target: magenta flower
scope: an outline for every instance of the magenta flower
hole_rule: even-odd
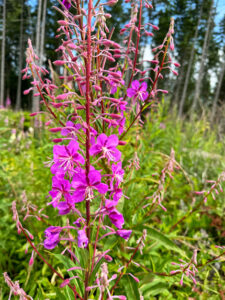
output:
[[[52,189],[49,193],[51,196],[53,200],[49,203],[47,204],[51,204],[54,206],[52,207],[57,207],[59,202],[62,197],[64,197],[65,200],[69,202],[71,201],[71,196],[70,191],[71,185],[69,181],[62,178],[60,178],[56,176],[55,175],[52,179]]]
[[[128,230],[122,229],[121,230],[117,230],[116,233],[118,235],[126,240],[128,240],[132,232],[132,230]]]
[[[111,87],[110,95],[111,94],[115,94],[117,91],[117,89],[120,84],[124,85],[125,83],[126,82],[122,79],[121,75],[122,77],[122,73],[119,71],[118,71],[114,73],[118,74],[118,78],[114,76],[110,75],[107,77],[110,79],[109,83]]]
[[[61,135],[66,136],[73,137],[71,138],[77,139],[76,132],[78,130],[82,128],[81,124],[77,123],[79,124],[75,124],[71,121],[67,121],[69,122],[66,122],[66,127],[64,127],[61,131]]]
[[[57,209],[59,209],[59,215],[63,215],[67,214],[74,208],[74,204],[70,202],[66,201],[62,202],[61,202],[57,205]]]
[[[70,9],[71,5],[71,0],[62,0],[62,2],[67,9]]]
[[[118,162],[117,164],[112,164],[112,178],[110,182],[110,188],[113,189],[113,183],[115,180],[115,187],[119,187],[117,186],[123,181],[124,171],[122,168],[122,162]]]
[[[113,194],[113,201],[117,202],[118,204],[118,202],[121,198],[123,195],[122,189],[116,188],[118,189],[114,189],[110,195],[111,197]]]
[[[124,118],[122,118],[118,123],[119,126],[118,131],[120,135],[124,132],[124,130],[126,119]]]
[[[119,212],[118,211],[115,207],[117,205],[118,201],[111,201],[106,199],[104,208],[103,209],[103,214],[107,214],[108,215],[110,220],[117,228],[121,229],[124,223],[124,219],[122,214]]]
[[[122,214],[118,212],[118,210],[114,208],[112,209],[111,209],[108,215],[110,220],[112,223],[113,224],[119,229],[121,229],[123,227],[124,223],[124,219]]]
[[[82,248],[87,247],[88,243],[88,239],[86,235],[85,229],[81,229],[83,230],[79,230],[77,231],[78,235],[78,247]]]
[[[118,111],[121,110],[122,111],[126,111],[127,107],[126,109],[127,102],[125,101],[121,101],[117,107]]]
[[[55,145],[53,148],[53,159],[55,163],[52,167],[52,169],[53,173],[55,169],[65,169],[63,170],[68,171],[72,172],[75,166],[86,163],[82,155],[77,152],[79,148],[79,145],[77,141],[71,140],[69,144],[67,146],[61,145]]]
[[[139,81],[138,80],[134,80],[131,85],[132,87],[127,89],[127,96],[131,98],[134,98],[134,100],[138,98],[139,99],[142,101],[144,101],[146,100],[148,96],[147,88],[147,84],[148,83],[144,82],[140,85]]]
[[[53,226],[49,226],[45,231],[45,235],[46,239],[44,241],[44,247],[47,249],[51,249],[55,248],[58,244],[60,240],[59,236],[62,229],[61,227]]]
[[[110,200],[106,199],[105,202],[105,208],[108,210],[113,209],[118,203],[118,201]]]
[[[73,198],[75,202],[75,203],[83,201],[85,199],[90,200],[94,198],[93,191],[96,190],[101,194],[105,194],[107,192],[108,188],[107,184],[101,183],[101,175],[99,171],[95,170],[91,170],[88,175],[89,183],[87,183],[86,175],[85,172],[82,172],[77,174],[73,177],[72,184],[71,182],[72,187],[76,189],[74,193],[73,194]]]
[[[74,224],[79,228],[81,228],[82,223],[86,222],[85,221],[85,219],[81,217],[80,217],[74,222],[72,223]]]
[[[97,143],[90,148],[90,154],[94,156],[98,154],[102,154],[102,157],[104,157],[108,159],[110,161],[116,161],[120,160],[121,156],[121,152],[117,149],[116,150],[116,146],[118,146],[119,141],[117,136],[116,135],[112,135],[108,137],[103,133],[97,137]]]
[[[54,164],[51,166],[51,170],[52,174],[53,174],[59,179],[64,179],[64,178],[66,174],[66,170],[62,169],[57,165],[59,164]]]

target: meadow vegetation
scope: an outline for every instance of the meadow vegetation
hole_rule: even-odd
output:
[[[168,107],[164,102],[156,110],[146,113],[144,127],[134,127],[127,137],[128,143],[121,148],[125,169],[129,167],[131,171],[124,180],[124,192],[129,198],[123,197],[119,207],[124,216],[126,224],[133,232],[129,242],[114,237],[108,238],[103,250],[110,248],[110,254],[118,265],[129,261],[132,250],[126,247],[135,247],[137,238],[141,236],[144,228],[148,231],[142,253],[137,252],[127,271],[139,279],[139,283],[130,276],[124,275],[119,285],[118,294],[126,292],[127,299],[139,299],[141,294],[146,299],[224,299],[225,272],[224,255],[217,259],[225,250],[214,246],[225,245],[225,225],[224,214],[225,208],[224,193],[220,191],[208,196],[207,201],[203,201],[204,195],[195,193],[197,191],[208,191],[212,185],[208,180],[216,180],[225,169],[225,140],[218,138],[217,129],[211,130],[206,115],[195,121],[183,121],[178,119],[175,112],[169,112]],[[26,213],[23,208],[28,203],[44,209],[41,213],[50,216],[41,222],[31,217],[26,219],[22,224],[32,232],[36,232],[41,243],[43,239],[43,233],[49,222],[59,226],[66,223],[67,216],[60,216],[46,204],[50,200],[46,198],[51,187],[50,169],[44,166],[52,157],[52,135],[43,126],[45,120],[40,118],[34,125],[34,118],[30,118],[27,112],[16,113],[8,110],[1,110],[0,121],[0,158],[1,162],[0,173],[0,195],[1,199],[0,210],[1,217],[0,246],[1,255],[0,262],[1,273],[7,271],[12,280],[18,280],[29,295],[36,299],[70,299],[71,293],[66,288],[66,294],[62,294],[57,278],[39,258],[34,255],[34,263],[29,265],[31,250],[25,255],[27,244],[23,235],[18,235],[11,208],[12,201],[16,200],[21,219]],[[183,285],[180,285],[181,274],[171,272],[179,268],[172,262],[179,263],[179,258],[189,262],[196,248],[198,272],[195,277],[197,284],[185,276]],[[55,251],[42,250],[42,254],[52,263],[54,255],[54,268],[63,275],[71,262],[64,259]],[[167,173],[163,187],[159,187],[162,171],[171,160],[174,149],[173,172]],[[167,210],[165,211],[158,205],[152,205],[151,196],[158,191],[163,194],[161,205]],[[7,299],[9,290],[1,279],[1,299]],[[140,168],[136,168],[138,157]],[[110,272],[116,272],[115,268],[111,270],[109,265]],[[136,157],[136,164],[132,163]]]

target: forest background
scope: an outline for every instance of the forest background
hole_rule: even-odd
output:
[[[162,81],[160,88],[165,89],[170,88],[169,98],[172,107],[176,106],[179,112],[179,116],[188,115],[197,109],[210,108],[212,121],[217,115],[217,121],[221,116],[217,110],[225,101],[225,5],[221,0],[214,1],[210,0],[179,0],[167,1],[163,0],[157,1],[153,0],[153,9],[143,16],[145,23],[150,21],[159,26],[160,31],[152,37],[143,38],[140,48],[139,62],[153,57],[151,49],[160,44],[168,29],[168,25],[172,16],[175,20],[175,50],[174,57],[181,65],[178,78],[174,75],[168,75],[166,80]],[[42,0],[36,1],[32,0],[6,1],[0,0],[0,29],[1,81],[0,106],[6,106],[6,98],[10,99],[12,107],[17,110],[23,109],[37,111],[37,101],[32,100],[32,94],[23,95],[23,90],[29,88],[29,81],[22,82],[20,70],[25,66],[25,54],[28,36],[32,39],[43,64],[49,68],[49,56],[53,60],[57,59],[59,55],[55,50],[60,40],[54,39],[55,34],[56,36],[58,12],[51,7],[57,4],[57,0]],[[115,27],[114,38],[121,43],[119,31],[121,26],[129,19],[130,13],[128,6],[119,0],[117,5],[111,8],[109,12],[112,16],[108,27]],[[147,61],[142,67],[148,67]]]

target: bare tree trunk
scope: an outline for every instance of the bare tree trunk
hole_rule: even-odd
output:
[[[197,102],[199,101],[201,85],[204,73],[204,64],[206,59],[207,53],[207,46],[209,38],[212,20],[213,8],[214,0],[212,0],[211,6],[210,8],[209,15],[207,23],[207,28],[205,34],[202,53],[200,60],[200,66],[199,68],[197,82],[196,82],[194,98],[193,103],[191,109],[191,114],[193,113],[196,108]]]
[[[38,10],[37,23],[36,40],[36,52],[39,57],[40,55],[40,30],[41,20],[41,16],[42,0],[38,0]],[[32,112],[38,112],[40,107],[39,100],[40,102],[39,97],[34,97],[34,95],[33,94],[32,101]]]
[[[41,34],[40,52],[40,65],[41,67],[43,63],[44,53],[44,48],[45,36],[46,20],[47,4],[47,0],[44,0],[43,9],[42,27]]]
[[[4,97],[5,77],[5,44],[6,20],[6,0],[3,0],[3,8],[2,29],[2,41],[1,58],[1,73],[0,96],[0,106],[3,106],[4,104]]]
[[[201,9],[199,16],[198,21],[195,32],[193,43],[191,51],[190,59],[189,59],[187,71],[184,84],[182,95],[179,107],[178,117],[181,118],[181,117],[183,113],[183,109],[186,97],[187,89],[190,78],[190,76],[192,65],[194,59],[195,49],[195,43],[196,45],[198,35],[199,27],[202,15],[203,8],[203,4],[202,2]]]
[[[21,109],[21,72],[23,61],[23,14],[24,4],[24,0],[21,0],[21,15],[20,32],[20,38],[19,55],[18,73],[17,94],[16,103],[16,109],[17,111]]]
[[[225,56],[224,54],[223,60],[223,64],[222,64],[220,72],[219,79],[217,83],[216,92],[215,97],[213,103],[210,121],[211,121],[211,125],[213,123],[215,116],[217,105],[219,97],[219,95],[221,88],[224,75],[225,71]]]

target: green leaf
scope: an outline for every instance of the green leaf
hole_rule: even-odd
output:
[[[185,252],[181,249],[172,241],[166,236],[160,232],[154,229],[147,225],[146,224],[148,235],[148,237],[152,239],[157,241],[166,248],[172,250],[181,254],[184,256],[185,256]]]
[[[58,288],[55,287],[56,296],[55,300],[67,300],[65,293],[62,292],[66,290]]]
[[[56,254],[52,253],[64,266],[66,270],[67,270],[75,266],[75,265],[69,258],[65,256],[60,254]],[[74,278],[73,280],[75,283],[76,288],[78,293],[80,294],[83,289],[83,287],[81,281],[82,280],[76,279]],[[74,271],[70,271],[66,273],[68,273],[70,277],[72,277],[76,275],[79,275],[82,279],[83,272],[80,270],[76,270],[76,272]]]
[[[132,183],[139,182],[137,183],[144,182],[150,182],[158,184],[159,182],[159,181],[151,177],[136,177],[124,183],[124,185],[125,187],[131,184]]]
[[[125,289],[127,297],[127,299],[131,300],[135,300],[140,299],[140,294],[138,288],[138,283],[132,278],[129,275],[123,278],[123,286]]]
[[[106,240],[103,247],[104,251],[108,250],[106,249],[111,249],[111,250],[115,247],[118,242],[118,238],[114,236],[108,236]]]
[[[148,299],[147,297],[151,296],[155,296],[159,294],[163,295],[162,294],[163,291],[168,290],[168,284],[164,282],[154,281],[154,282],[147,284],[143,285],[141,288],[142,294],[143,292],[144,299]]]
[[[39,288],[38,291],[38,293],[36,297],[35,296],[35,300],[44,300],[44,297],[42,293],[41,288]]]
[[[71,291],[71,287],[70,289],[67,285],[65,289],[66,289],[66,294],[67,298],[66,299],[70,300],[74,300],[74,294],[72,290]]]

